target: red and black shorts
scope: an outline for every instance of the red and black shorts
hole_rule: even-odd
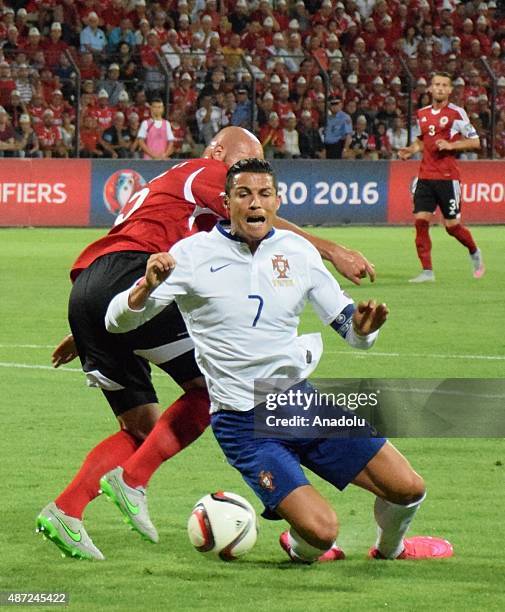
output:
[[[201,375],[194,356],[194,346],[181,315],[175,303],[168,306],[152,320],[135,330],[122,334],[111,334],[105,330],[104,318],[109,304],[115,295],[129,288],[144,275],[149,253],[123,251],[102,256],[95,261],[77,277],[70,294],[68,317],[84,372],[90,385],[100,387],[116,416],[141,404],[158,402],[151,378],[150,363],[154,363],[173,378],[179,385]]]
[[[434,213],[438,205],[445,219],[458,219],[460,215],[461,189],[459,180],[444,180],[418,179],[414,193],[414,213],[427,212]]]

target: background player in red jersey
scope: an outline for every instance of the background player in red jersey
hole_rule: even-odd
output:
[[[415,283],[434,281],[435,277],[432,267],[431,250],[432,246],[429,234],[430,221],[438,205],[443,214],[446,231],[460,242],[468,249],[473,267],[473,277],[480,278],[486,272],[481,253],[474,241],[471,233],[461,222],[460,202],[461,198],[460,176],[455,157],[459,151],[480,149],[480,142],[476,131],[470,122],[465,110],[449,102],[452,89],[452,82],[449,73],[439,72],[433,75],[430,88],[432,99],[432,105],[420,109],[417,114],[420,136],[409,146],[399,150],[400,159],[408,159],[417,152],[424,152],[414,196],[414,209],[417,253],[423,269],[419,275],[409,281]]]
[[[42,510],[37,519],[37,526],[67,555],[82,558],[103,559],[103,555],[93,543],[84,529],[81,516],[85,508],[98,494],[100,477],[111,469],[125,462],[141,444],[154,425],[160,430],[159,460],[166,460],[194,441],[209,424],[209,402],[204,380],[195,362],[192,342],[177,308],[167,308],[148,326],[119,338],[105,332],[104,317],[108,304],[114,295],[128,288],[143,275],[147,259],[151,253],[168,250],[178,240],[200,229],[209,229],[219,216],[228,217],[228,211],[222,204],[227,168],[241,158],[264,156],[261,145],[254,135],[241,128],[228,126],[217,135],[204,152],[204,158],[184,161],[154,179],[130,198],[110,232],[84,249],[72,267],[71,277],[74,282],[69,301],[69,321],[73,334],[57,347],[52,359],[55,366],[66,363],[78,354],[90,385],[100,387],[117,418],[121,429],[98,444],[87,456],[79,472],[65,490]],[[354,283],[367,274],[374,279],[373,266],[360,254],[323,240],[310,237],[318,250]],[[161,417],[158,402],[151,380],[149,362],[154,363],[170,375],[184,390],[184,394]],[[289,222],[279,219],[278,226],[307,235]],[[157,534],[153,533],[151,539],[157,542]]]

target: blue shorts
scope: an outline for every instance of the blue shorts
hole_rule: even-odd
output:
[[[302,469],[302,465],[342,491],[364,468],[386,442],[385,438],[363,437],[295,439],[287,440],[254,437],[254,409],[246,412],[230,411],[220,411],[211,415],[211,424],[214,434],[227,458],[228,462],[239,471],[246,482],[261,500],[266,509],[263,517],[272,519],[280,517],[275,513],[275,509],[286,496],[298,487],[310,484]]]

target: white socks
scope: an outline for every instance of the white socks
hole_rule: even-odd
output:
[[[378,536],[376,546],[380,553],[387,559],[394,559],[403,551],[403,538],[409,527],[420,505],[426,497],[426,492],[421,499],[408,505],[401,505],[390,502],[377,497],[375,502],[374,511],[375,519],[378,526]]]
[[[316,560],[329,549],[321,549],[313,546],[307,542],[291,527],[288,533],[288,541],[294,557],[306,562],[310,563]]]

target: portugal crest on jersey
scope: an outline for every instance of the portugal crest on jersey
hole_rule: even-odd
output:
[[[288,259],[282,255],[276,255],[271,258],[273,269],[274,276],[273,281],[274,286],[290,286],[294,284],[293,280],[290,276],[290,267]]]

